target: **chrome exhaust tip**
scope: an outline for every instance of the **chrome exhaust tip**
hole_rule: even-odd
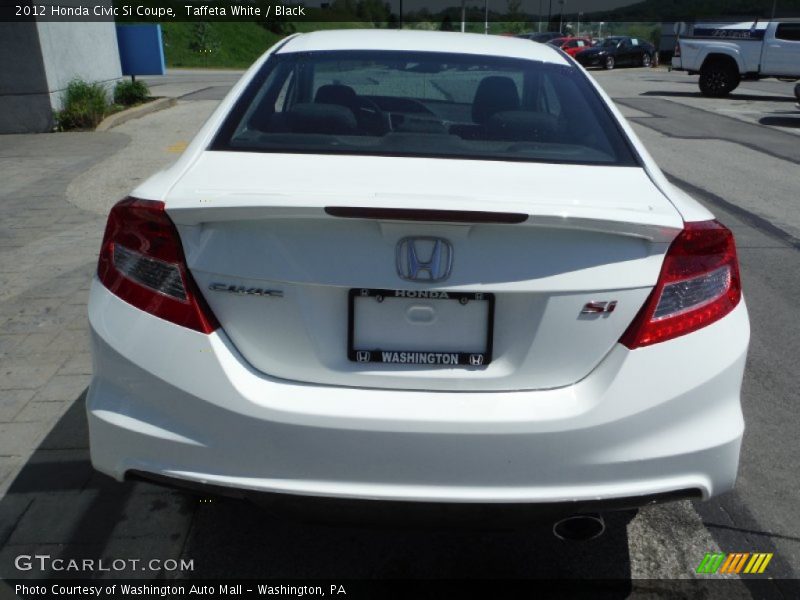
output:
[[[561,540],[572,541],[586,541],[598,538],[604,533],[606,526],[603,518],[600,514],[592,513],[578,514],[567,517],[554,523],[553,528],[553,533],[555,537]]]

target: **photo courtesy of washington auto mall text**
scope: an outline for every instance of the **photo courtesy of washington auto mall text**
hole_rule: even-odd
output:
[[[347,597],[346,586],[341,584],[312,585],[260,584],[247,586],[243,584],[193,584],[189,585],[162,583],[143,584],[139,583],[93,583],[87,584],[50,583],[33,585],[19,584],[14,585],[14,593],[23,598],[48,597],[82,598],[87,597],[103,598],[120,597],[174,598],[183,597],[217,597],[236,598],[261,596],[280,597]]]
[[[0,598],[187,598],[510,599],[514,598],[800,600],[800,318],[800,0],[0,0]]]

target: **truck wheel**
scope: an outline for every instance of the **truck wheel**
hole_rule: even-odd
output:
[[[724,97],[739,85],[740,77],[737,68],[733,65],[729,63],[721,61],[715,61],[702,66],[700,73],[699,86],[702,94],[706,96],[715,97]]]

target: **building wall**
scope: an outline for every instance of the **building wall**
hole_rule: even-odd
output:
[[[39,45],[39,35],[35,22],[9,23],[0,23],[0,133],[16,133],[49,131],[52,127],[52,113],[49,90]]]
[[[40,22],[37,24],[43,61],[53,108],[59,111],[62,107],[62,95],[69,81],[75,78],[79,78],[88,82],[99,82],[105,84],[110,91],[121,76],[121,70],[115,24],[111,22],[82,22],[78,23]]]
[[[61,109],[63,92],[71,79],[80,78],[88,82],[103,82],[110,91],[114,83],[122,77],[114,22],[103,22],[76,22],[64,23],[48,22],[0,23],[0,126],[0,133],[50,132],[54,126],[53,111]]]

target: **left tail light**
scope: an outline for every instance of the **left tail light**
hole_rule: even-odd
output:
[[[208,334],[220,326],[199,291],[188,269],[177,229],[165,211],[164,202],[126,198],[114,205],[109,215],[98,263],[98,278],[111,292],[137,308],[178,325]]]

